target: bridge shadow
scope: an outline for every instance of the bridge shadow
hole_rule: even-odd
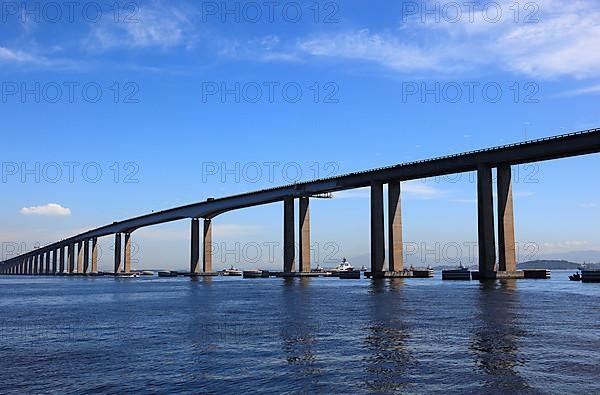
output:
[[[485,384],[483,389],[490,392],[503,393],[531,393],[535,392],[520,374],[519,368],[527,362],[525,356],[518,349],[519,338],[527,333],[520,327],[519,318],[519,313],[524,308],[519,299],[517,284],[515,280],[504,280],[497,282],[481,282],[480,287],[475,323],[472,333],[472,342],[470,348],[474,355],[478,372],[484,375]]]

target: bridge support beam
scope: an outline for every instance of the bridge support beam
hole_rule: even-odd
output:
[[[91,273],[96,274],[98,273],[98,247],[99,249],[98,243],[98,239],[93,237],[92,242],[92,246],[91,267]]]
[[[120,233],[116,233],[118,234],[115,234],[114,257],[114,274],[116,275],[120,272],[121,268],[121,246],[122,238]]]
[[[53,275],[56,274],[57,270],[57,250],[55,249],[53,250],[52,251],[52,261],[51,272]]]
[[[58,252],[59,254],[59,267],[58,271],[60,275],[64,274],[65,268],[65,246],[63,245],[62,244],[59,248]]]
[[[77,244],[77,271],[76,269],[77,274],[82,274],[83,272],[83,260],[84,252],[83,243],[84,242],[80,241]]]
[[[71,242],[71,243],[68,244],[67,249],[67,263],[68,269],[67,269],[69,274],[74,274],[75,270],[75,244]]]
[[[300,272],[306,273],[311,271],[310,236],[310,202],[308,197],[301,197],[299,200],[299,260]]]
[[[191,222],[190,243],[190,273],[194,274],[199,272],[200,255],[199,236],[199,220],[196,218],[192,218]]]
[[[50,264],[51,265],[50,259],[51,261],[51,256],[50,251],[46,251],[44,254],[45,263],[44,274],[50,274],[51,270]]]
[[[213,264],[212,260],[213,256],[212,245],[212,219],[204,219],[203,228],[203,273],[211,273],[213,270]]]
[[[506,165],[497,167],[498,215],[498,231],[499,271],[505,271],[512,272],[516,271],[516,257],[514,231],[514,221],[513,206],[511,168],[510,165]]]
[[[87,239],[83,241],[84,254],[83,252],[83,274],[88,274],[89,272],[89,239]]]
[[[41,272],[40,268],[41,260],[41,256],[38,252],[35,257],[35,263],[34,265],[35,269],[34,274],[39,275]]]
[[[492,171],[490,166],[484,166],[477,169],[477,193],[478,215],[478,244],[479,266],[479,275],[481,279],[495,279],[495,265],[496,261],[495,248],[494,216],[492,186]]]
[[[400,182],[390,182],[388,185],[388,238],[389,268],[389,272],[400,272],[404,271],[403,253],[402,220],[401,209],[401,186]]]
[[[385,259],[384,219],[383,198],[383,182],[376,181],[371,184],[370,218],[371,226],[371,271],[374,273],[384,271]]]
[[[129,233],[125,233],[124,257],[123,263],[124,269],[123,271],[126,273],[130,273],[131,271],[131,233],[127,232]]]
[[[27,273],[28,275],[32,275],[33,273],[33,257],[31,256],[30,255],[27,259]]]
[[[286,273],[290,273],[295,271],[295,241],[294,218],[294,198],[286,198],[284,201],[284,216],[283,255],[284,255],[283,270]]]

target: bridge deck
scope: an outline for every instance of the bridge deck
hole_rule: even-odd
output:
[[[583,131],[462,153],[405,163],[374,169],[276,187],[182,206],[113,223],[72,237],[44,247],[36,252],[53,249],[65,244],[117,233],[131,232],[139,228],[189,218],[210,218],[228,211],[276,202],[292,197],[310,196],[368,186],[374,181],[386,182],[410,180],[477,170],[481,166],[495,167],[504,164],[514,165],[563,158],[600,152],[600,129],[591,129]],[[20,258],[29,255],[24,253]]]

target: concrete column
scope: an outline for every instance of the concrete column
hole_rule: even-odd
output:
[[[57,250],[55,249],[53,250],[52,251],[52,261],[51,272],[52,274],[56,274],[57,272]]]
[[[394,272],[400,272],[404,270],[403,257],[403,248],[401,202],[401,186],[400,182],[390,182],[388,185],[388,240],[389,262],[389,271]]]
[[[67,269],[69,274],[73,274],[75,271],[75,244],[71,242],[71,243],[68,244],[67,251],[67,263],[68,269]]]
[[[60,274],[64,274],[65,268],[65,246],[63,245],[62,244],[59,248],[58,252],[59,254],[59,267],[58,271]]]
[[[119,273],[121,269],[121,243],[122,239],[120,233],[116,233],[118,234],[115,234],[114,257],[114,273],[115,275]]]
[[[45,258],[45,267],[44,274],[50,274],[51,269],[50,266],[50,251],[46,251],[44,254]]]
[[[284,216],[283,255],[284,253],[283,271],[287,273],[294,272],[295,270],[295,242],[294,219],[294,198],[286,198],[284,201]]]
[[[383,183],[376,181],[371,184],[371,213],[370,217],[371,225],[371,272],[383,272],[385,264],[385,250],[384,227],[383,191]]]
[[[77,243],[77,274],[82,274],[83,272],[83,259],[84,253],[83,244],[82,240]]]
[[[492,171],[490,167],[482,167],[477,170],[477,189],[478,211],[478,240],[479,262],[479,270],[480,278],[495,278],[495,244],[492,184]]]
[[[124,257],[124,272],[126,273],[130,273],[131,271],[131,233],[125,233]]]
[[[92,255],[91,260],[92,258],[91,265],[91,273],[95,273],[94,274],[98,273],[98,247],[99,249],[98,243],[98,239],[93,237],[92,242]]]
[[[299,200],[299,260],[300,272],[310,272],[311,268],[310,241],[310,202],[308,197],[301,197]]]
[[[33,273],[33,258],[34,257],[30,256],[26,259],[28,260],[27,265],[27,273],[28,275],[32,275]]]
[[[212,264],[212,219],[204,219],[203,236],[203,273],[210,273],[213,271]]]
[[[506,165],[497,167],[498,214],[498,231],[499,271],[516,271],[516,257],[514,231],[514,221],[513,206],[511,169],[510,165]]]
[[[41,273],[41,269],[40,271],[41,266],[40,264],[41,259],[41,255],[38,253],[35,258],[35,274],[38,275]]]
[[[83,243],[84,252],[83,257],[83,273],[88,275],[89,271],[89,239],[85,239]]]
[[[192,218],[191,222],[190,255],[190,273],[198,273],[199,271],[200,248],[199,241],[200,234],[199,233],[199,220],[196,218]]]

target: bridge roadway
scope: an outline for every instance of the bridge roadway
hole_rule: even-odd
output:
[[[78,245],[81,252],[83,243],[93,242],[94,246],[98,237],[125,234],[125,271],[129,270],[127,263],[130,234],[137,229],[168,222],[192,218],[192,239],[199,239],[198,218],[204,218],[204,253],[208,253],[206,239],[212,235],[211,219],[223,213],[233,210],[284,201],[284,271],[294,271],[294,264],[289,245],[293,243],[293,199],[300,199],[300,209],[306,224],[302,223],[299,231],[309,234],[308,198],[317,195],[370,186],[372,195],[371,214],[372,271],[383,271],[384,253],[381,248],[383,241],[383,197],[382,184],[389,184],[393,200],[388,208],[393,215],[389,225],[390,234],[395,228],[397,236],[390,243],[390,271],[396,271],[402,267],[401,244],[401,224],[399,183],[403,181],[473,171],[478,173],[478,215],[480,259],[480,272],[492,275],[495,258],[492,199],[491,168],[498,168],[498,186],[503,206],[499,208],[499,214],[506,216],[499,226],[512,228],[512,190],[510,178],[510,166],[589,154],[600,152],[600,129],[596,128],[567,134],[401,164],[304,182],[190,204],[117,222],[82,233],[10,259],[0,263],[1,272],[6,272],[9,266],[27,266],[26,262],[39,255],[52,252],[53,270],[47,265],[47,271],[57,273],[55,252],[60,249],[58,257],[62,260],[62,248],[72,246],[67,255],[72,262],[67,271],[74,273],[73,257],[74,253],[73,245]],[[88,259],[89,250],[78,256],[78,273],[86,272],[81,262]],[[304,254],[300,253],[301,271],[309,269],[307,265],[308,256],[305,245]],[[204,258],[206,268],[211,269],[210,258]],[[500,244],[506,231],[499,228]],[[16,272],[28,272],[27,268],[17,267]],[[114,260],[121,259],[120,251],[116,251]],[[197,253],[192,245],[192,261]],[[120,268],[120,263],[115,262],[115,271]],[[503,252],[501,248],[499,260],[503,260]],[[120,240],[115,240],[116,244],[120,246]],[[198,270],[192,263],[191,269]],[[288,224],[290,214],[292,223]],[[304,243],[300,242],[301,251]],[[482,265],[482,260],[489,261]]]

